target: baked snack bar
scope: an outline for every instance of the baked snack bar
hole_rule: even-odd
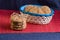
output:
[[[25,17],[24,19],[22,15],[15,12],[14,11],[11,15],[11,29],[16,30],[22,30],[26,28],[26,22]]]

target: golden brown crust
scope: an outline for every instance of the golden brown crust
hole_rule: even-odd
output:
[[[52,12],[51,11],[49,7],[47,6],[42,6],[41,8],[44,12],[44,13],[48,14]]]
[[[37,13],[41,14],[45,14],[43,10],[40,8],[39,7],[39,12]]]
[[[39,7],[31,5],[29,7],[28,5],[25,9],[26,12],[36,13],[41,14],[47,14],[51,13],[51,11],[49,7],[47,6],[41,6]]]
[[[34,6],[36,7],[34,7],[27,12],[38,13],[38,9],[39,11],[38,7]]]
[[[26,12],[30,11],[29,10],[33,8],[33,6],[32,5],[28,5],[25,9]]]

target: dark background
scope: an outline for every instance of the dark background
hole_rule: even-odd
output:
[[[36,4],[43,5],[47,5],[52,8],[55,9],[60,9],[60,0],[0,0],[0,9],[12,9],[10,10],[14,9],[12,10],[18,10],[20,6],[27,4]]]

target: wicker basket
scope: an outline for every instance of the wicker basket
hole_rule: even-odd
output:
[[[54,12],[51,8],[51,13],[49,14],[38,14],[27,12],[24,11],[24,8],[28,5],[23,5],[25,6],[20,7],[20,11],[23,12],[24,16],[27,16],[27,22],[31,23],[40,24],[47,24],[51,22],[49,21],[51,21],[54,14]]]

